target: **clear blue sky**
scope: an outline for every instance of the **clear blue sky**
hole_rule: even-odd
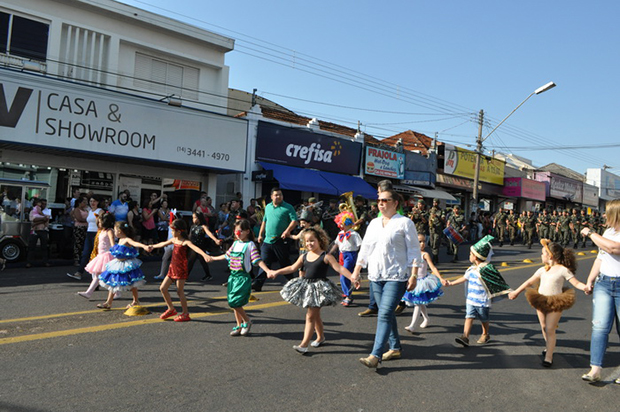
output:
[[[613,173],[620,174],[620,147],[599,147],[620,144],[620,83],[617,78],[620,71],[620,2],[608,0],[587,2],[568,0],[507,2],[486,0],[470,2],[455,0],[431,1],[404,0],[398,1],[343,0],[288,1],[140,0],[120,0],[125,3],[195,25],[236,39],[235,50],[228,54],[226,63],[230,66],[230,87],[250,92],[256,87],[259,94],[303,115],[355,127],[360,120],[363,131],[380,138],[411,129],[432,136],[438,131],[439,140],[465,147],[476,144],[478,111],[483,108],[486,119],[483,137],[534,90],[552,80],[558,87],[530,99],[485,142],[485,149],[511,153],[531,159],[536,167],[555,162],[583,173],[587,169],[610,165]]]

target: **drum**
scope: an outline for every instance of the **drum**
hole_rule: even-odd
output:
[[[457,245],[458,245],[464,242],[464,240],[457,230],[450,226],[445,228],[443,232],[446,237],[453,243]]]

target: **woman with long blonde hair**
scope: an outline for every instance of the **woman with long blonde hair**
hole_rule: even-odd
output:
[[[590,371],[586,374],[582,375],[582,379],[589,382],[601,381],[603,359],[607,348],[609,336],[615,319],[617,323],[620,316],[620,199],[616,199],[606,203],[607,230],[601,236],[590,228],[585,228],[580,232],[584,236],[590,238],[595,245],[599,247],[599,253],[591,269],[586,285],[586,292],[593,292],[593,299],[592,330],[590,352]],[[620,378],[616,378],[614,383],[620,384]]]

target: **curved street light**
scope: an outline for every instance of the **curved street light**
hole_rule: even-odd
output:
[[[476,161],[473,192],[473,203],[476,209],[478,208],[478,189],[480,173],[480,164],[482,152],[482,143],[496,130],[517,110],[528,100],[534,95],[537,95],[545,92],[555,87],[555,83],[551,81],[535,90],[535,91],[531,93],[496,126],[493,130],[486,135],[486,137],[482,138],[483,113],[482,109],[480,112],[479,131],[477,141],[476,154]]]

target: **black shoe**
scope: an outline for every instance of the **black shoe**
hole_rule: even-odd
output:
[[[545,360],[543,360],[542,365],[543,367],[550,368],[552,366],[552,362],[549,362]]]
[[[502,247],[503,245],[503,243],[501,242],[499,242],[499,247]]]
[[[206,275],[201,278],[202,281],[209,281],[213,279],[214,278],[210,275]]]
[[[395,314],[401,314],[404,310],[406,308],[406,304],[405,304],[402,302],[398,304],[398,305],[395,309]]]
[[[262,285],[254,284],[252,284],[252,290],[253,290],[257,292],[261,292],[262,290]]]

